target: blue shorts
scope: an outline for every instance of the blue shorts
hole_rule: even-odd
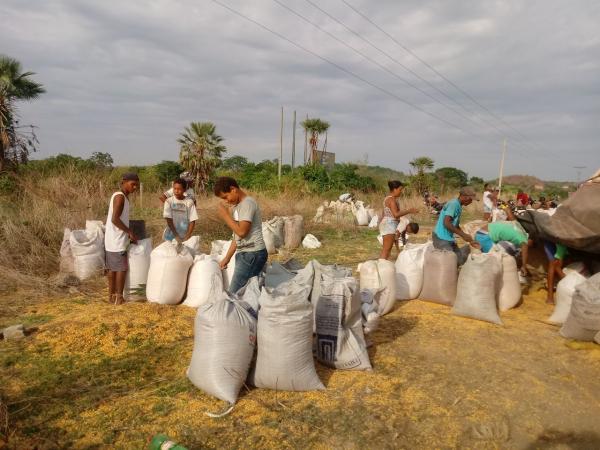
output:
[[[544,251],[546,255],[549,262],[556,260],[555,255],[557,250],[556,245],[555,243],[548,241],[544,241],[543,248],[544,246]]]
[[[493,247],[494,243],[487,233],[481,232],[482,231],[477,231],[475,235],[475,240],[480,243],[481,247],[481,251],[484,253],[488,253],[491,249]]]

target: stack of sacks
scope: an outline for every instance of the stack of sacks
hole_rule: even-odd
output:
[[[399,254],[395,264],[396,282],[396,299],[401,300],[406,300],[418,298],[423,286],[424,262],[425,254],[428,249],[432,247],[432,242],[421,244],[407,244]]]
[[[456,299],[453,306],[452,312],[457,315],[498,324],[502,324],[497,308],[497,299],[502,279],[502,266],[500,261],[494,254],[470,254],[467,261],[461,268],[458,280]]]
[[[183,304],[190,307],[198,307],[213,300],[221,297],[224,290],[223,283],[223,275],[219,263],[214,257],[204,254],[200,254],[195,257],[188,277],[187,294]]]
[[[584,341],[593,341],[600,330],[600,273],[598,273],[576,286],[569,314],[560,331],[560,335],[566,338]]]
[[[188,274],[189,270],[193,263],[193,259],[187,247],[185,246],[180,246],[175,242],[165,241],[151,252],[150,263],[146,288],[146,296],[148,301],[163,304],[177,304],[182,301],[186,288]]]
[[[340,278],[333,278],[325,276],[321,282],[321,292],[316,305],[316,335],[317,357],[318,361],[327,366],[338,369],[355,370],[372,370],[363,333],[363,327],[361,317],[361,296],[356,279],[352,277]]]
[[[436,249],[431,246],[425,250],[423,268],[423,286],[418,298],[427,301],[452,306],[456,298],[458,273],[457,262],[457,257],[454,252]]]
[[[396,275],[394,263],[383,259],[377,260],[370,260],[359,265],[358,269],[360,273],[360,283],[361,289],[369,289],[377,292],[381,291],[379,299],[379,307],[378,311],[380,315],[384,315],[392,311],[397,297],[396,292]]]
[[[152,238],[138,240],[136,244],[131,244],[127,250],[128,258],[128,269],[126,276],[124,290],[124,299],[127,301],[141,301],[146,299],[146,288],[151,258],[152,248]]]

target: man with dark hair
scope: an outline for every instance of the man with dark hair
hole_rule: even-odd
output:
[[[128,196],[137,190],[139,186],[139,176],[134,173],[125,173],[122,177],[120,190],[111,195],[105,227],[105,261],[107,272],[109,296],[109,303],[123,304],[123,293],[128,266],[127,249],[130,242],[137,243],[137,238],[129,227],[129,212],[130,208]]]
[[[476,196],[474,189],[470,185],[460,189],[459,196],[447,202],[440,213],[437,223],[432,234],[434,248],[442,250],[453,251],[457,256],[458,264],[461,265],[465,263],[470,251],[469,245],[459,248],[455,241],[454,234],[458,235],[475,248],[479,248],[480,244],[473,239],[474,238],[460,229],[460,220],[462,212],[462,206],[466,206],[472,203]]]
[[[228,290],[233,294],[246,285],[249,279],[260,274],[267,260],[268,256],[262,233],[262,220],[260,210],[255,200],[240,189],[236,180],[230,177],[220,177],[215,181],[214,190],[215,195],[226,202],[219,205],[218,213],[221,218],[234,234],[234,239],[225,257],[220,263],[221,268],[225,269],[235,253],[235,271]],[[231,214],[228,205],[234,207]]]

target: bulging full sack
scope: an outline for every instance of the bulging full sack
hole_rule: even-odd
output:
[[[276,289],[263,288],[260,295],[260,310],[258,318],[257,339],[258,346],[256,364],[250,378],[253,386],[276,390],[303,391],[324,389],[315,369],[312,351],[313,308],[309,301],[314,275],[313,264],[309,264],[291,280],[281,284]]]
[[[295,215],[293,216],[284,218],[284,233],[285,247],[290,250],[295,249],[299,247],[302,241],[304,234],[304,218],[300,215]]]
[[[600,273],[594,275],[576,287],[571,307],[570,314],[582,328],[593,330],[600,330]]]
[[[245,302],[231,298],[223,291],[220,297],[199,307],[195,320],[194,347],[187,376],[194,385],[210,395],[232,404],[236,402],[240,390],[245,383],[252,360],[256,344],[256,324],[255,313]]]
[[[454,252],[442,250],[438,250],[430,246],[425,252],[423,268],[423,286],[418,298],[427,301],[452,306],[456,298],[458,273],[457,264],[457,257]]]
[[[367,210],[364,206],[360,206],[357,210],[355,215],[357,224],[360,226],[367,226],[369,223],[369,214]]]
[[[100,227],[95,224],[88,229],[72,231],[69,238],[70,247],[74,260],[74,271],[76,276],[81,280],[87,279],[100,272],[104,267],[105,252],[104,249],[104,235]]]
[[[423,286],[423,274],[424,258],[426,250],[431,246],[431,243],[423,244],[407,244],[399,254],[395,264],[396,282],[396,298],[400,300],[406,300],[418,298]]]
[[[502,324],[497,309],[497,300],[502,274],[502,267],[498,258],[489,254],[471,254],[461,269],[458,280],[456,300],[452,310],[453,314],[498,324]]]
[[[499,253],[495,255],[500,259],[502,267],[502,274],[500,288],[498,298],[498,306],[500,311],[506,311],[516,306],[519,302],[521,298],[521,286],[519,278],[516,260],[514,257],[504,253]]]
[[[183,298],[185,292],[188,272],[194,260],[186,246],[178,246],[169,241],[165,241],[152,251],[147,283],[146,288],[146,294],[148,301],[163,304],[179,304]]]
[[[594,340],[596,335],[600,330],[587,329],[579,325],[576,319],[570,314],[569,314],[567,318],[563,324],[559,332],[560,335],[565,338],[574,340],[590,342]]]
[[[60,252],[59,250],[60,260],[59,269],[60,273],[69,274],[73,273],[75,269],[74,258],[73,254],[71,249],[70,242],[71,229],[65,227],[63,234],[63,239],[61,245]]]
[[[208,255],[202,254],[195,257],[188,276],[187,293],[183,304],[190,307],[197,307],[221,297],[224,290],[222,272],[218,262],[212,257]]]
[[[277,249],[284,245],[284,218],[276,216],[268,221],[262,223],[263,237],[268,253],[272,254],[276,253]]]
[[[316,326],[317,360],[323,364],[337,369],[356,370],[370,370],[371,366],[364,337],[361,313],[361,296],[356,279],[352,277],[338,279],[326,277],[321,283],[321,293],[316,306]]]
[[[220,263],[224,258],[233,242],[231,241],[218,240],[211,243],[211,255]],[[223,283],[224,289],[227,290],[235,272],[236,253],[234,253],[231,258],[227,266],[227,268],[222,271]]]
[[[128,250],[128,270],[126,275],[124,293],[124,299],[127,301],[138,301],[146,299],[146,288],[152,249],[152,238],[139,240],[137,244],[131,244]]]
[[[370,289],[376,291],[381,291],[379,299],[379,314],[384,315],[392,311],[396,300],[396,276],[394,263],[383,259],[366,261],[359,266],[360,278],[360,285],[361,289]]]
[[[321,243],[315,236],[311,234],[307,234],[304,238],[302,242],[302,246],[305,248],[310,249],[315,249],[320,248],[322,244]]]
[[[194,257],[199,254],[201,253],[200,246],[201,241],[200,236],[196,235],[192,236],[188,239],[189,240],[183,241],[183,245],[186,246],[192,257]]]
[[[572,302],[576,287],[585,281],[586,277],[575,271],[571,271],[565,275],[565,276],[557,285],[555,299],[556,304],[553,313],[548,320],[550,322],[556,324],[563,324],[566,320],[571,309]]]

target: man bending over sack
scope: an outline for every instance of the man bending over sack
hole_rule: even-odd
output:
[[[268,258],[267,252],[262,233],[262,220],[260,210],[255,200],[240,189],[235,179],[228,177],[221,177],[216,180],[214,187],[214,194],[226,202],[219,205],[218,214],[225,223],[234,233],[234,239],[225,257],[220,263],[222,269],[226,268],[232,257],[236,252],[235,271],[228,290],[233,293],[244,287],[249,279],[260,274]],[[234,207],[231,214],[228,205]]]
[[[486,253],[490,251],[493,245],[502,242],[508,242],[516,248],[520,248],[522,262],[521,267],[521,275],[528,276],[529,272],[527,268],[528,256],[528,249],[533,243],[525,232],[519,228],[517,224],[509,221],[500,221],[484,225],[481,229],[476,232],[475,239],[480,243],[482,252]],[[507,251],[515,257],[517,252]]]
[[[129,203],[128,196],[137,190],[139,186],[139,179],[136,173],[125,173],[122,178],[121,189],[113,194],[110,200],[107,218],[105,226],[105,261],[107,272],[109,295],[109,302],[118,305],[123,303],[123,293],[128,265],[127,249],[130,243],[137,244],[137,238],[129,227]]]
[[[462,207],[471,204],[476,197],[476,193],[472,187],[467,186],[460,189],[459,196],[447,202],[441,211],[436,225],[432,234],[434,248],[441,250],[453,251],[457,256],[458,264],[461,265],[466,262],[470,250],[469,246],[464,246],[460,249],[455,241],[454,234],[458,235],[475,248],[479,248],[480,244],[474,240],[471,236],[460,229],[460,220],[462,211]]]

